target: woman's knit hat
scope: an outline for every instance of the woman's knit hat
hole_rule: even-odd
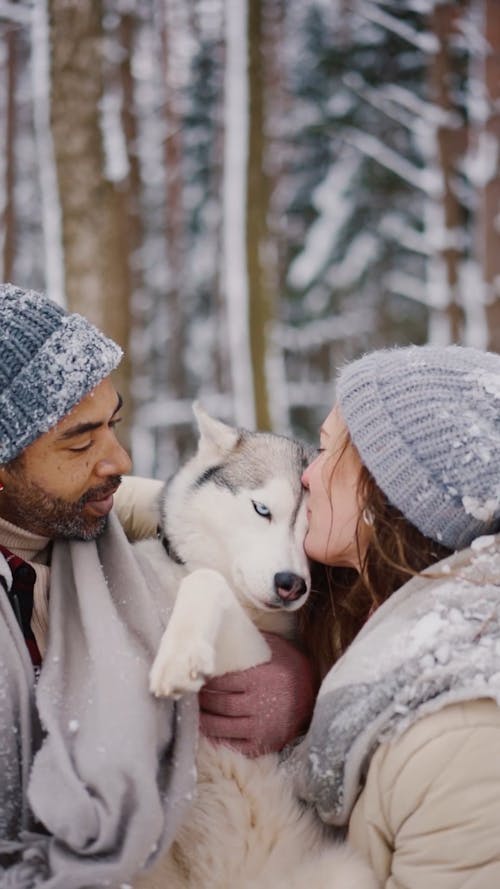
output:
[[[391,503],[426,536],[452,549],[466,547],[475,537],[500,531],[500,355],[464,347],[413,346],[372,352],[346,366],[339,375],[336,392],[338,403],[352,440],[363,462]]]
[[[10,461],[41,435],[53,427],[87,394],[116,368],[122,357],[122,350],[79,314],[68,314],[61,307],[35,291],[25,291],[10,284],[0,285],[0,464]]]

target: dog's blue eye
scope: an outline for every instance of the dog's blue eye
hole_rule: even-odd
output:
[[[252,504],[256,513],[260,516],[265,517],[271,519],[271,512],[269,508],[265,504],[252,500]]]

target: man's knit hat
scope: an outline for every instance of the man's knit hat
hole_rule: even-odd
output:
[[[413,346],[372,352],[346,366],[340,373],[337,383],[337,401],[353,442],[363,462],[391,503],[426,536],[452,549],[466,547],[475,537],[500,531],[500,355],[457,346],[442,347]]]
[[[25,291],[10,284],[0,285],[0,464],[7,463],[41,435],[53,427],[118,365],[122,356],[122,350],[79,314],[68,314],[61,307],[35,291]]]

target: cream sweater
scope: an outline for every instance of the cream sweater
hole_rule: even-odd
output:
[[[7,548],[28,563],[35,569],[36,577],[34,588],[34,599],[31,626],[40,652],[43,658],[45,652],[45,646],[48,624],[48,593],[50,574],[49,560],[50,556],[50,543],[49,539],[24,530],[8,522],[0,517],[0,542]]]

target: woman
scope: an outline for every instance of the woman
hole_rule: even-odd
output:
[[[321,687],[310,731],[293,756],[301,796],[314,803],[325,822],[346,829],[351,843],[365,854],[385,889],[494,889],[500,882],[500,537],[484,537],[500,531],[500,356],[467,348],[412,347],[374,352],[343,368],[337,383],[337,403],[322,427],[320,453],[303,475],[310,519],[304,547],[311,558],[331,566],[330,596],[313,599],[304,617],[304,633],[322,671],[335,660]]]

